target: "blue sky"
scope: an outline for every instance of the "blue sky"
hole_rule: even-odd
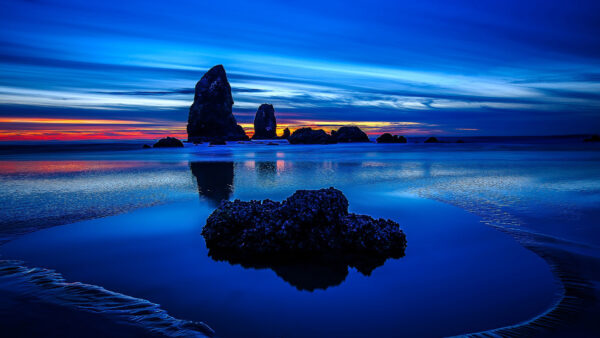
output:
[[[0,24],[0,137],[32,130],[52,130],[38,119],[90,119],[140,121],[157,133],[184,128],[194,86],[205,71],[215,64],[224,64],[234,91],[234,112],[239,121],[248,127],[259,104],[266,102],[274,104],[280,122],[294,126],[305,124],[328,127],[348,122],[372,128],[370,132],[394,131],[406,134],[469,135],[523,135],[593,133],[600,132],[600,2],[596,1],[369,1],[104,1],[100,2],[39,0],[21,1],[3,0]],[[70,130],[62,124],[60,130]]]

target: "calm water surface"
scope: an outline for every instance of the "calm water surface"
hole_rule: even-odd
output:
[[[0,218],[0,231],[6,243],[0,247],[1,258],[22,260],[26,266],[54,269],[67,280],[101,286],[108,290],[153,302],[177,319],[203,321],[221,336],[290,337],[299,336],[380,336],[417,335],[440,336],[480,331],[520,323],[545,312],[560,300],[563,290],[547,261],[522,245],[523,238],[539,244],[539,234],[562,251],[597,260],[599,243],[600,157],[597,147],[586,145],[492,145],[488,144],[392,145],[275,146],[234,144],[228,147],[191,146],[184,149],[112,151],[6,155],[0,163],[1,202],[5,207]],[[205,220],[221,199],[283,199],[298,189],[313,189],[331,186],[341,189],[349,199],[351,211],[397,220],[407,235],[408,245],[405,257],[388,261],[367,276],[353,269],[307,266],[247,268],[209,259],[200,232]],[[4,297],[14,302],[25,294],[35,299],[36,290],[0,282]],[[74,306],[64,296],[58,305],[68,309]],[[596,271],[587,268],[587,279],[594,283]],[[17,236],[33,230],[66,223],[70,224]],[[510,231],[535,234],[516,239]]]

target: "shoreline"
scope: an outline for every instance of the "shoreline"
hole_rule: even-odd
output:
[[[526,333],[526,331],[518,331],[513,329],[514,326],[507,326],[479,332],[471,333],[466,332],[458,336],[471,336],[475,337],[484,336],[490,333],[496,333],[500,334],[505,333]],[[549,313],[554,312],[557,306],[564,300],[564,296],[555,303],[543,313],[535,317],[545,316]],[[51,274],[59,276],[61,280],[60,272],[56,272],[42,268],[33,268],[33,270],[43,270],[50,271]],[[463,211],[471,213],[469,211],[454,205],[447,203],[442,202]],[[54,227],[69,225],[75,223],[66,224],[51,226],[43,229],[48,229]],[[434,199],[430,198],[421,196],[422,199],[437,201]],[[138,209],[146,209],[154,207],[152,206],[145,207],[137,208]],[[128,210],[120,214],[126,214],[135,210]],[[528,322],[532,321],[532,319],[525,319],[522,323]],[[3,264],[8,261],[0,259],[0,262]],[[29,268],[22,267],[22,271],[29,270]],[[104,289],[102,286],[96,286],[92,285],[89,287],[98,287]],[[514,325],[517,326],[523,326],[519,323]],[[169,204],[175,202],[167,202],[163,204]],[[103,216],[106,217],[117,216],[115,215]],[[519,245],[523,246],[522,243],[519,242]],[[506,331],[509,327],[511,331]],[[125,297],[129,297],[131,296],[122,295]],[[0,268],[0,272],[4,269]],[[146,301],[151,304],[151,301]],[[481,218],[480,215],[476,217]],[[37,230],[43,230],[42,228]],[[112,292],[111,290],[106,292]],[[143,298],[141,301],[145,301]],[[121,293],[116,292],[120,295]],[[152,331],[151,327],[149,330]],[[20,235],[16,237],[21,237]],[[179,320],[175,318],[174,320]],[[554,269],[553,272],[554,275]]]
[[[539,315],[512,325],[476,332],[468,333],[460,336],[474,337],[505,336],[528,336],[540,334],[552,334],[564,329],[569,334],[569,324],[581,317],[587,307],[595,306],[595,289],[592,283],[575,270],[568,267],[574,263],[560,256],[577,255],[564,249],[552,248],[547,240],[544,246],[544,236],[532,232],[514,229],[514,224],[508,222],[506,226],[497,224],[497,220],[490,219],[489,215],[479,212],[476,204],[471,208],[462,207],[445,199],[432,196],[422,196],[427,198],[458,207],[481,218],[486,225],[511,236],[518,243],[544,260],[551,270],[562,289],[562,294],[555,304]]]

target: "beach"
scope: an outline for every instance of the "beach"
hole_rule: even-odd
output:
[[[597,222],[600,211],[600,147],[562,138],[491,138],[467,140],[466,144],[448,143],[289,145],[286,141],[230,143],[226,146],[188,145],[179,149],[142,149],[138,145],[85,147],[63,151],[5,151],[0,163],[1,201],[5,207],[0,222],[0,259],[16,266],[53,270],[52,289],[32,282],[23,269],[18,275],[7,270],[0,278],[0,296],[23,307],[47,314],[53,306],[81,314],[81,333],[86,330],[85,321],[106,320],[125,336],[194,332],[201,336],[211,332],[189,324],[201,322],[223,337],[366,336],[448,336],[479,333],[564,335],[599,330],[596,323],[600,249]],[[395,220],[405,232],[408,242],[404,258],[390,259],[366,276],[353,268],[341,269],[328,266],[271,266],[249,267],[210,258],[200,233],[208,217],[223,199],[284,199],[298,189],[318,189],[332,186],[347,195],[351,211]],[[76,295],[62,284],[75,282],[107,290],[87,299],[81,307],[81,289]],[[106,302],[107,298],[137,300],[152,311],[136,314]],[[18,332],[20,327],[5,320],[2,325]],[[152,324],[157,310],[162,320]]]

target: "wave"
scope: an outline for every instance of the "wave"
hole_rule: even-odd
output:
[[[152,333],[172,337],[210,337],[214,336],[214,332],[206,323],[178,319],[171,316],[157,304],[146,300],[132,297],[105,289],[99,286],[76,282],[67,282],[62,275],[53,270],[35,267],[31,268],[24,266],[22,261],[14,260],[0,260],[0,281],[4,283],[16,283],[29,294],[43,301],[88,312],[106,315],[120,321],[140,327]]]

